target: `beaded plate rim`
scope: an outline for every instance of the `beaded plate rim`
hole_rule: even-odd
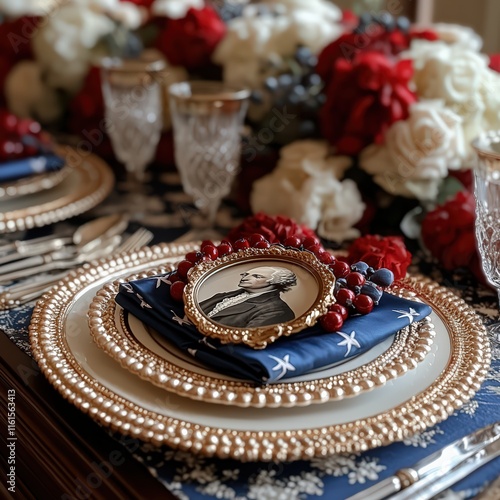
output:
[[[145,272],[109,283],[97,292],[89,308],[89,326],[91,335],[96,344],[123,367],[143,379],[155,385],[178,395],[205,402],[246,407],[269,408],[303,406],[341,400],[345,398],[353,397],[381,386],[415,368],[425,357],[430,349],[435,333],[429,317],[399,331],[390,347],[372,361],[354,369],[335,375],[307,381],[285,382],[259,386],[250,382],[222,379],[213,371],[213,376],[200,374],[181,367],[163,358],[140,343],[125,322],[121,320],[121,329],[116,324],[115,314],[117,307],[114,299],[118,291],[119,285],[125,281],[149,277],[165,272],[165,268],[154,268]],[[404,296],[406,291],[401,290],[397,295]]]
[[[78,188],[72,191],[38,205],[30,204],[23,208],[18,208],[14,210],[0,212],[0,234],[26,230],[51,224],[79,215],[91,209],[100,203],[109,195],[113,188],[115,179],[110,167],[104,161],[92,154],[84,155],[79,153],[74,149],[68,146],[58,148],[57,152],[66,159],[70,172],[60,183],[66,182],[72,175],[81,175],[83,178]]]
[[[36,305],[29,330],[33,354],[42,372],[62,396],[99,423],[121,433],[158,445],[165,444],[185,451],[222,458],[232,458],[244,461],[291,461],[341,453],[361,452],[404,439],[445,419],[471,399],[487,375],[491,360],[491,351],[485,328],[477,314],[460,298],[429,279],[421,277],[410,277],[394,284],[393,289],[396,293],[399,287],[431,304],[446,326],[451,343],[451,354],[446,367],[431,385],[406,401],[376,415],[347,422],[320,427],[281,431],[241,431],[193,423],[146,409],[118,395],[86,372],[68,348],[62,324],[75,297],[100,279],[117,277],[136,265],[138,272],[157,262],[172,260],[195,248],[194,246],[164,244],[88,264],[75,271],[43,297]]]

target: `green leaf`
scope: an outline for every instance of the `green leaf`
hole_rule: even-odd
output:
[[[464,190],[464,186],[459,180],[454,177],[450,176],[444,179],[440,187],[436,201],[436,204],[440,205],[451,199],[459,192]]]

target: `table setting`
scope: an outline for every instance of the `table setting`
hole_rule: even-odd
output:
[[[131,480],[110,458],[117,449],[154,489],[167,498],[340,498],[488,498],[500,473],[498,289],[497,186],[500,175],[500,103],[494,97],[500,81],[495,57],[482,54],[479,34],[455,25],[412,25],[407,18],[378,4],[370,11],[343,11],[327,0],[316,0],[308,12],[304,1],[142,1],[90,6],[71,1],[49,12],[35,1],[25,14],[9,12],[0,27],[0,46],[6,35],[34,25],[35,32],[18,56],[7,52],[0,64],[10,68],[0,86],[0,333],[21,351],[61,401],[82,417],[84,429],[71,430],[110,444],[109,460],[73,478],[60,478],[59,495],[93,495]],[[73,38],[67,52],[51,42],[73,15],[95,20],[95,33],[80,25],[74,29],[94,38],[84,44]],[[33,95],[22,91],[22,80],[43,71]],[[447,62],[454,57],[461,62],[462,74]]]

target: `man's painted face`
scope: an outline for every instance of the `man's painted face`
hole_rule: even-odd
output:
[[[269,267],[258,267],[241,274],[241,279],[239,283],[239,287],[243,288],[249,291],[259,291],[265,288],[273,286],[269,284],[275,269]]]

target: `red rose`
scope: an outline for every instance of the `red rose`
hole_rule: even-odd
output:
[[[325,89],[326,101],[320,111],[320,123],[323,135],[337,150],[338,154],[356,155],[366,146],[374,142],[381,142],[386,130],[393,122],[408,118],[408,108],[418,98],[408,87],[413,74],[412,61],[404,60],[393,63],[384,55],[378,52],[361,52],[356,54],[352,62],[342,58],[337,59],[331,73],[331,78]]]
[[[297,236],[302,239],[309,237],[313,237],[317,238],[315,232],[306,226],[297,224],[294,220],[283,216],[269,216],[263,213],[256,213],[258,214],[246,218],[241,224],[230,231],[226,238],[233,242],[241,238],[248,238],[255,233],[260,234],[266,238],[271,244],[276,243],[283,243],[289,236]]]
[[[489,67],[495,71],[500,72],[500,54],[491,54],[490,57]]]
[[[226,27],[215,10],[207,6],[201,10],[190,8],[185,17],[181,19],[167,19],[156,42],[157,48],[164,53],[171,65],[178,66],[183,66],[190,70],[206,67],[210,65],[210,57],[215,48],[226,32]]]
[[[438,40],[437,34],[430,30],[413,30],[407,33],[397,29],[392,31],[387,31],[380,26],[372,24],[364,33],[359,33],[349,32],[342,35],[323,49],[319,56],[316,71],[327,84],[332,76],[336,61],[340,58],[342,58],[352,61],[357,54],[361,52],[370,52],[375,51],[390,57],[398,55],[401,52],[408,49],[412,40],[418,38],[422,38],[431,41]]]
[[[401,237],[396,236],[384,237],[377,235],[367,235],[356,239],[349,249],[347,260],[351,264],[356,262],[363,261],[375,269],[384,267],[392,271],[396,280],[404,278],[408,267],[411,263],[412,255],[407,249]]]
[[[32,39],[38,28],[39,18],[29,16],[25,16],[12,21],[6,21],[0,24],[0,53],[3,58],[7,58],[14,62],[19,62],[20,60],[33,58],[32,45]]]
[[[422,224],[422,238],[425,245],[434,257],[436,257],[446,270],[452,270],[462,267],[467,268],[473,264],[476,256],[476,248],[474,228],[475,212],[475,200],[473,194],[466,191],[461,191],[452,199],[427,214]]]

